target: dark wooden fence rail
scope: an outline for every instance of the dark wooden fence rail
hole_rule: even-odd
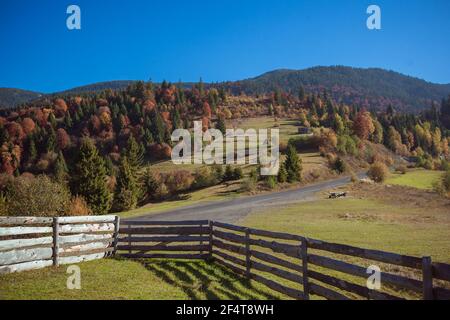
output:
[[[120,255],[127,258],[160,258],[183,259],[204,259],[209,256],[210,248],[210,227],[208,219],[199,221],[190,221],[172,222],[150,221],[128,221],[123,223],[119,231],[119,236],[117,250]]]
[[[358,297],[366,299],[404,299],[398,295],[400,291],[414,293],[424,299],[450,300],[450,291],[442,286],[448,287],[450,280],[450,264],[433,263],[429,257],[422,258],[362,248],[310,239],[297,235],[261,230],[212,221],[202,220],[200,221],[126,221],[120,227],[117,250],[121,256],[131,258],[164,258],[203,259],[212,258],[218,263],[241,275],[260,283],[276,291],[295,299],[309,299],[309,295],[317,295],[327,299],[340,300]],[[373,261],[409,269],[415,274],[421,275],[420,279],[382,271],[381,276],[382,287],[388,285],[390,293],[370,289],[366,286],[338,278],[336,272],[363,279],[368,279],[367,268]],[[347,256],[363,262],[364,266],[335,258],[335,256]]]

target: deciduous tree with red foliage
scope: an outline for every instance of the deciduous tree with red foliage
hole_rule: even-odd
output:
[[[209,119],[211,118],[211,108],[208,102],[205,101],[203,104],[203,116]]]
[[[59,128],[57,131],[57,143],[60,150],[64,150],[68,147],[69,147],[71,142],[70,137],[64,128]]]
[[[354,121],[353,125],[353,129],[356,135],[360,138],[366,140],[368,139],[369,135],[373,133],[375,129],[370,113],[365,110],[361,110],[357,115]]]
[[[31,118],[27,117],[28,118],[24,118],[22,122],[22,127],[23,129],[25,134],[27,135],[31,134],[34,130],[36,126],[34,121]]]

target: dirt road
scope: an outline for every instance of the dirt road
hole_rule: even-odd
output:
[[[278,208],[301,201],[312,200],[317,192],[342,186],[350,182],[349,176],[310,185],[296,189],[250,196],[246,196],[230,200],[218,201],[183,207],[176,209],[159,213],[148,215],[143,214],[142,216],[129,219],[127,220],[144,220],[165,221],[188,220],[212,220],[230,223],[235,223],[249,214],[253,211],[264,209],[274,209],[274,214]]]

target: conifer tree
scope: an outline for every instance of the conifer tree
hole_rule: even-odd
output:
[[[127,156],[123,156],[120,163],[114,199],[114,210],[118,212],[122,211],[129,210],[136,208],[138,201],[140,190],[137,181],[136,176],[131,165],[128,160]]]
[[[73,193],[81,196],[85,199],[89,206],[95,214],[107,214],[111,207],[111,195],[108,189],[106,179],[107,179],[105,162],[99,154],[97,149],[94,144],[90,139],[84,139],[81,144],[78,156],[72,177],[73,177],[72,184]]]
[[[0,124],[0,146],[2,146],[5,142],[9,141],[9,135],[7,130],[5,129],[3,124]]]
[[[144,154],[142,146],[139,144],[137,142],[133,135],[130,135],[128,142],[127,148],[125,154],[128,159],[128,162],[134,174],[136,174],[139,168],[142,166]]]
[[[68,170],[66,162],[64,156],[61,151],[59,151],[58,156],[55,163],[54,170],[54,176],[56,181],[60,183],[64,183],[67,181],[68,175]]]
[[[291,143],[288,148],[286,160],[285,159],[284,166],[287,173],[287,181],[291,183],[297,181],[301,181],[301,174],[302,168],[301,163],[301,159],[299,158],[295,148]]]
[[[52,127],[52,128],[56,128],[57,124],[56,119],[53,113],[50,113],[49,117],[49,121]]]
[[[278,176],[278,182],[283,183],[285,183],[287,180],[287,172],[285,168],[284,164],[281,164],[279,169]]]
[[[149,168],[148,167],[143,178],[143,186],[145,194],[146,199],[152,199],[156,198],[156,194],[158,190],[159,186],[159,184],[155,176]]]
[[[173,125],[173,129],[178,129],[182,127],[182,124],[180,114],[177,108],[174,108],[174,109],[171,114],[171,120]]]
[[[54,130],[52,129],[54,128],[50,128],[50,131],[47,138],[46,145],[46,152],[50,152],[55,151],[56,145],[56,135]]]
[[[37,150],[34,138],[35,137],[31,136],[29,137],[28,148],[28,160],[31,164],[32,163],[37,159]]]
[[[70,114],[70,113],[69,111],[65,117],[64,122],[67,129],[70,129],[72,127],[73,123],[72,118]]]

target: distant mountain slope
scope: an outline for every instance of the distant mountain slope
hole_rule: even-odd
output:
[[[355,104],[372,109],[385,109],[390,103],[398,110],[417,112],[429,107],[433,101],[439,102],[450,94],[450,84],[436,84],[395,72],[377,68],[364,69],[340,66],[333,66],[329,67],[317,67],[301,70],[290,70],[282,69],[269,72],[254,78],[231,82],[225,82],[217,85],[223,85],[235,94],[243,93],[254,94],[268,93],[279,89],[296,94],[302,84],[307,92],[319,93],[325,91],[330,92],[336,101],[348,104]],[[39,93],[17,89],[0,88],[0,108],[6,108],[37,99],[43,95]],[[119,90],[124,89],[135,80],[118,80],[116,81],[101,82],[78,87],[49,95],[79,94],[102,91],[106,89]],[[193,83],[183,83],[184,88],[190,88]],[[205,84],[206,88],[217,84]]]
[[[112,81],[100,82],[74,88],[59,92],[55,93],[56,94],[76,94],[102,91],[107,89],[116,90],[122,90],[134,82],[136,82],[136,80],[115,80],[117,81]]]
[[[0,108],[9,108],[37,99],[43,95],[37,92],[28,91],[19,89],[11,88],[0,88]]]
[[[330,92],[336,100],[351,104],[355,103],[371,108],[384,108],[391,104],[402,110],[417,111],[429,107],[432,101],[438,101],[450,94],[450,84],[436,84],[395,72],[376,68],[365,69],[340,66],[316,67],[303,70],[277,70],[269,72],[257,77],[235,82],[227,82],[226,85],[235,93],[244,92],[249,94],[270,92],[280,88],[288,91],[297,92],[302,84],[308,92],[321,92],[325,89]]]

